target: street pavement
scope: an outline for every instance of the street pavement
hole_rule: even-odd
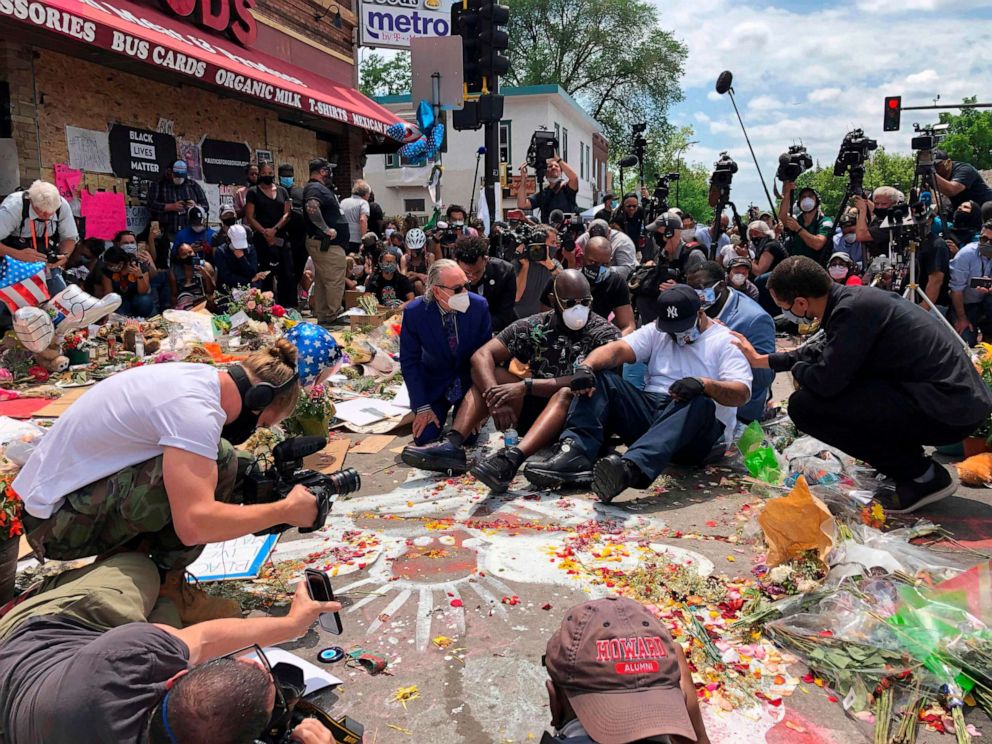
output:
[[[330,524],[333,530],[355,530],[381,540],[384,554],[333,580],[345,607],[340,639],[317,629],[288,647],[312,662],[325,646],[359,647],[389,659],[387,672],[375,676],[339,662],[326,668],[344,680],[344,686],[319,698],[335,716],[347,714],[365,725],[367,743],[430,741],[439,744],[539,741],[549,719],[542,655],[547,641],[568,608],[604,590],[585,586],[556,565],[548,543],[561,525],[633,525],[630,534],[646,539],[669,527],[664,544],[696,554],[691,559],[703,565],[708,558],[717,576],[748,577],[761,545],[718,540],[748,531],[745,506],[755,498],[740,487],[740,461],[700,470],[678,470],[665,480],[666,491],[627,491],[606,507],[588,493],[536,493],[520,478],[506,496],[492,497],[471,478],[451,479],[410,471],[393,450],[411,440],[403,429],[387,448],[375,455],[349,454],[345,464],[361,471],[362,491],[337,503]],[[724,714],[702,706],[713,742],[822,744],[871,741],[872,725],[847,716],[826,690],[803,682],[784,702],[785,716],[778,722]],[[957,495],[917,514],[951,530],[958,539],[977,549],[992,549],[992,491],[962,488]],[[398,689],[416,686],[416,696],[404,703],[395,699]],[[922,730],[917,741],[927,744],[951,738]],[[990,723],[974,708],[967,719],[983,730]],[[782,401],[789,393],[788,383],[779,377],[775,398]],[[306,537],[287,533],[283,547]],[[807,671],[798,663],[791,672],[799,677]],[[343,433],[356,442],[364,436]]]

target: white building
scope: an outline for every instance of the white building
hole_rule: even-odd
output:
[[[500,127],[500,153],[503,211],[516,208],[516,185],[520,165],[524,163],[532,134],[542,126],[557,135],[563,157],[579,176],[578,205],[581,211],[595,205],[608,188],[608,144],[597,122],[583,110],[579,104],[556,84],[503,89],[504,111]],[[395,155],[369,155],[364,169],[365,179],[372,185],[376,199],[388,217],[410,213],[427,217],[433,205],[425,187],[434,162],[408,162]],[[443,154],[442,201],[445,206],[454,203],[468,208],[473,201],[473,179],[476,171],[476,155],[479,147],[484,144],[484,130],[456,131],[450,127],[450,113],[446,133],[446,150]],[[409,95],[379,96],[375,100],[407,121],[416,121],[415,106]],[[484,163],[480,161],[474,194],[474,202],[477,208]],[[534,177],[531,171],[529,194],[534,192]]]

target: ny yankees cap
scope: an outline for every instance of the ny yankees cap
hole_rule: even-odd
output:
[[[586,732],[599,744],[621,744],[664,735],[677,735],[695,742],[696,736],[680,684],[681,673],[673,642],[664,625],[640,602],[623,597],[608,597],[578,605],[568,610],[560,628],[547,643],[545,665],[551,678],[564,693]]]
[[[695,323],[701,304],[696,291],[687,285],[680,284],[668,290],[661,292],[657,301],[657,316],[656,325],[659,331],[670,333],[678,333],[686,331]]]

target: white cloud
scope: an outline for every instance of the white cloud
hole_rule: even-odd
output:
[[[749,111],[763,112],[774,111],[784,108],[785,104],[776,97],[768,95],[761,95],[749,100],[747,106]]]
[[[957,0],[900,0],[896,2],[889,2],[885,0],[858,0],[856,6],[859,11],[881,15],[890,15],[917,12],[932,12],[946,9],[961,8],[961,3]],[[992,7],[992,0],[970,0],[966,5],[972,9],[978,9],[984,7]]]
[[[825,88],[819,88],[812,91],[807,94],[807,99],[812,103],[824,103],[836,100],[841,96],[842,92],[840,88],[834,87],[829,87]]]
[[[905,78],[905,83],[911,86],[930,85],[938,82],[940,78],[936,70],[931,69],[927,69],[920,72],[909,75]]]
[[[711,101],[718,101],[723,97],[718,93],[714,90],[710,90],[707,95],[707,99]]]

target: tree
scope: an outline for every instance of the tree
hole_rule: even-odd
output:
[[[612,159],[619,159],[629,145],[632,124],[644,121],[650,124],[646,137],[650,140],[664,140],[670,132],[665,117],[670,106],[683,99],[679,84],[687,49],[669,33],[660,27],[656,7],[643,0],[510,0],[511,11],[509,24],[511,69],[505,79],[508,84],[516,86],[558,84],[571,95],[599,122],[611,144]]]
[[[914,156],[889,153],[883,148],[878,148],[865,165],[864,189],[869,192],[882,185],[892,186],[903,192],[908,198],[915,171],[915,160]],[[815,167],[801,175],[797,182],[797,189],[812,186],[820,196],[822,211],[832,218],[836,217],[848,185],[848,176],[833,176],[833,164],[825,167],[818,162]]]
[[[389,60],[379,53],[371,52],[360,63],[359,69],[360,83],[359,87],[361,92],[367,96],[398,95],[411,92],[411,78],[410,55],[406,52],[399,52]]]
[[[949,125],[946,136],[940,144],[941,149],[946,150],[952,160],[966,162],[981,170],[992,169],[992,111],[975,109],[963,109],[960,114],[945,112],[940,114],[940,122]],[[977,103],[977,97],[964,98],[963,103]]]

